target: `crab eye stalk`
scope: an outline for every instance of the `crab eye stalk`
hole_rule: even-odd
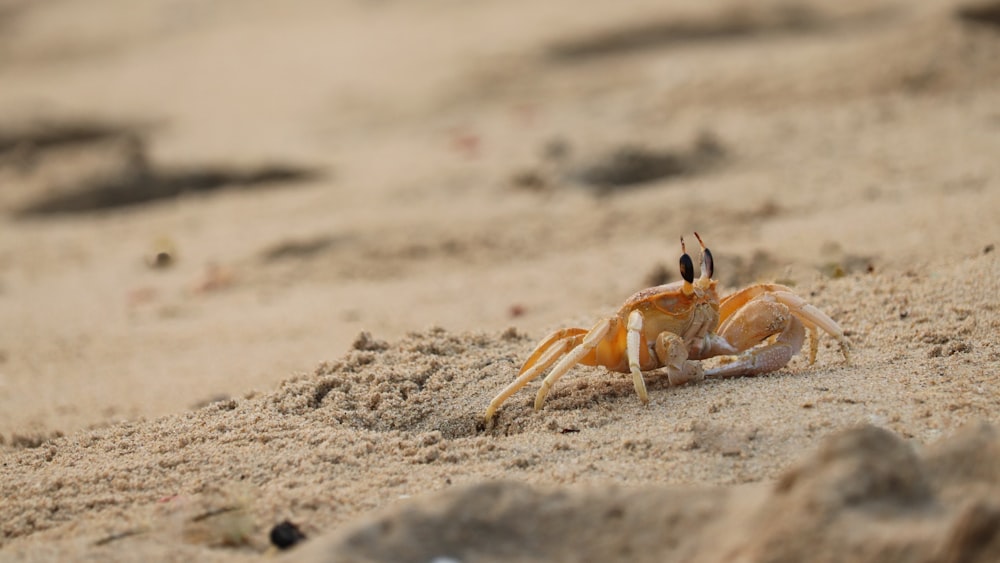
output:
[[[684,253],[680,259],[680,272],[683,279],[689,284],[694,281],[694,266],[692,260],[688,254]]]

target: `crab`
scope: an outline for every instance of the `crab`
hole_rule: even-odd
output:
[[[487,424],[493,419],[499,407],[511,396],[551,367],[536,395],[534,409],[540,410],[552,386],[575,365],[602,366],[611,371],[631,374],[635,390],[641,402],[646,405],[649,399],[642,372],[663,368],[671,386],[704,379],[759,375],[775,371],[783,367],[801,350],[807,329],[810,335],[809,364],[815,363],[818,347],[817,328],[837,340],[846,363],[850,361],[850,344],[840,326],[827,315],[797,295],[788,287],[774,283],[757,283],[720,299],[716,290],[712,255],[698,234],[694,233],[701,248],[700,277],[694,278],[694,265],[681,236],[680,281],[641,290],[630,297],[613,316],[600,321],[590,329],[568,328],[555,331],[542,339],[520,369],[518,376],[491,401],[484,416]],[[722,356],[718,365],[704,369],[699,360]]]

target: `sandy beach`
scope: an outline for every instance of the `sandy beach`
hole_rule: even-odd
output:
[[[1000,559],[1000,103],[1000,2],[631,2],[318,2],[0,1],[0,560],[399,561],[994,561]],[[641,288],[678,280],[681,235],[696,258],[695,230],[711,249],[722,295],[758,282],[780,282],[836,321],[852,344],[849,363],[832,337],[821,334],[815,364],[807,349],[771,374],[672,386],[660,371],[646,374],[649,405],[639,403],[630,375],[577,366],[556,383],[540,412],[533,409],[538,380],[510,398],[487,425],[482,413],[545,335],[564,326],[589,328]],[[269,537],[284,521],[306,538],[285,553]]]

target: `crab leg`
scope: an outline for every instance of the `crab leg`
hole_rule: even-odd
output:
[[[557,360],[576,345],[579,339],[577,333],[561,337],[561,340],[553,340],[553,337],[565,331],[557,331],[543,341],[522,368],[517,378],[505,387],[490,403],[484,417],[486,423],[490,422],[499,406],[520,389],[543,372]],[[586,332],[582,329],[566,329],[566,331],[577,331]]]
[[[779,284],[757,284],[726,297],[720,304],[720,319],[719,334],[726,334],[737,317],[736,312],[743,310],[752,300],[765,299],[786,305],[795,316],[809,329],[811,338],[810,347],[810,363],[814,362],[818,341],[815,337],[817,327],[837,339],[846,361],[850,361],[850,344],[839,325],[827,315],[792,292],[790,288]]]
[[[643,324],[643,320],[642,313],[638,310],[634,310],[629,314],[627,328],[627,350],[628,366],[633,378],[634,386],[640,400],[644,404],[648,404],[648,394],[640,368],[641,333]]]
[[[805,337],[805,329],[803,324],[796,316],[789,314],[788,309],[783,304],[764,301],[757,301],[740,310],[739,316],[752,316],[759,320],[770,320],[769,326],[771,330],[744,331],[741,326],[729,332],[735,347],[746,350],[731,361],[705,371],[705,377],[726,377],[755,375],[775,371],[785,366],[801,348]],[[777,332],[778,336],[771,342],[759,347],[753,347]],[[780,324],[785,325],[776,330]]]
[[[519,375],[531,368],[542,354],[546,352],[548,348],[556,342],[565,340],[571,337],[586,334],[589,330],[581,328],[567,328],[554,331],[543,339],[536,347],[520,369]]]
[[[550,389],[559,379],[598,345],[611,329],[613,319],[605,319],[596,324],[583,338],[579,345],[563,357],[561,359],[543,381],[542,385],[537,394],[534,406],[535,410],[540,410],[547,394]]]
[[[840,346],[845,361],[850,362],[850,344],[839,325],[832,319],[820,310],[797,295],[789,291],[780,291],[772,294],[777,301],[786,305],[791,309],[792,313],[811,329],[811,336],[815,336],[815,327],[820,328],[835,338]],[[818,346],[818,339],[813,338],[810,353],[810,362],[814,361],[816,350]]]

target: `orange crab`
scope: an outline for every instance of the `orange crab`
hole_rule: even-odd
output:
[[[814,363],[818,347],[817,327],[837,339],[845,359],[849,361],[849,342],[836,322],[783,285],[764,283],[752,285],[720,300],[713,275],[712,254],[695,232],[702,254],[700,277],[695,280],[693,263],[681,237],[680,281],[641,290],[629,298],[614,316],[601,320],[592,329],[572,328],[557,330],[543,339],[524,363],[516,379],[504,388],[491,402],[485,413],[485,421],[489,423],[503,402],[554,364],[538,391],[534,406],[540,410],[551,387],[576,364],[600,365],[612,371],[631,373],[636,392],[643,403],[649,403],[642,372],[664,367],[670,384],[677,385],[710,377],[750,376],[775,371],[786,365],[801,349],[807,328],[810,334],[809,363]],[[698,361],[717,356],[727,356],[720,365],[705,370]]]

